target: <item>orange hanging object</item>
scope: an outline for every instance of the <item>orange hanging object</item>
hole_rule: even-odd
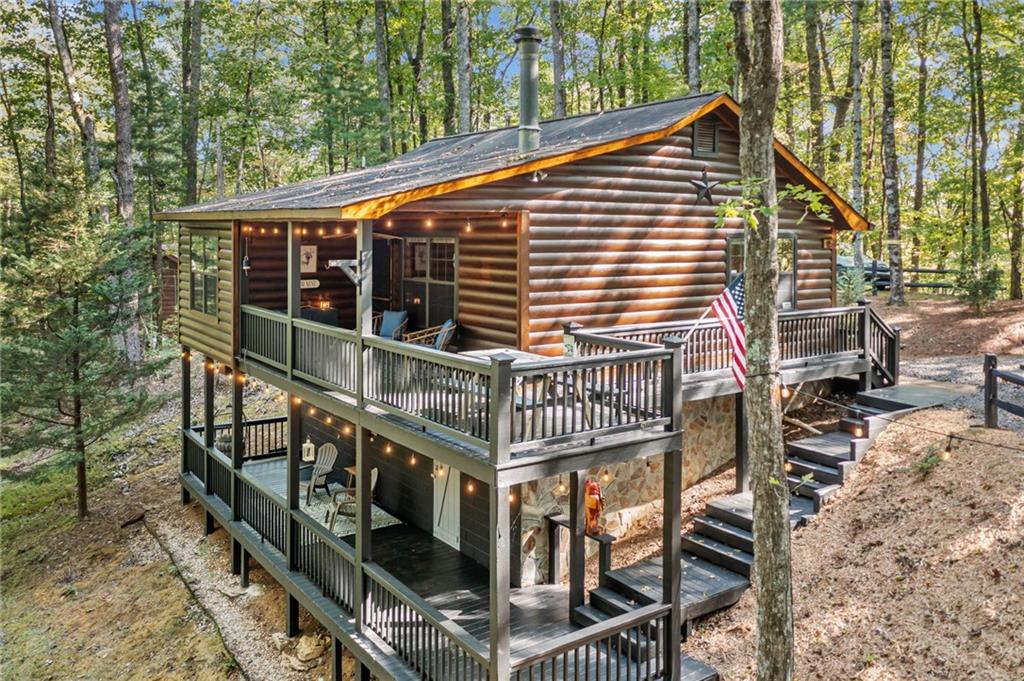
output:
[[[585,486],[585,492],[584,497],[586,516],[586,534],[601,534],[603,529],[599,522],[600,516],[604,509],[605,502],[600,484],[597,480],[591,479],[587,479]]]

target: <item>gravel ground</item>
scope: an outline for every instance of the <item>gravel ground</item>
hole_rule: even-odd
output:
[[[901,358],[901,374],[905,377],[911,377],[971,386],[975,387],[974,392],[960,397],[947,404],[947,408],[958,408],[967,409],[981,421],[983,417],[983,358],[978,355],[922,358]],[[1024,405],[1024,389],[1001,381],[999,388],[1000,398],[1018,404]],[[1024,419],[1000,410],[998,415],[1000,426],[1024,433]],[[1024,362],[1024,355],[1000,355],[998,361],[1001,368],[1024,372],[1021,366]]]

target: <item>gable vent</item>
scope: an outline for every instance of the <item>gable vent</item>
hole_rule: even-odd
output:
[[[717,123],[712,120],[704,119],[700,119],[693,124],[693,156],[698,157],[716,156],[718,149],[718,128]]]

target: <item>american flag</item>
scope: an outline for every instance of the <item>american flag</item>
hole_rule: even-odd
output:
[[[712,304],[711,308],[722,326],[729,340],[732,350],[732,371],[741,391],[745,388],[746,369],[745,327],[743,322],[745,293],[744,288],[744,277],[741,273],[732,283],[728,285]]]

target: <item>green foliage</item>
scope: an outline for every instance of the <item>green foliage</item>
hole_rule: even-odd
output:
[[[787,184],[776,192],[776,205],[764,206],[757,197],[762,180],[758,179],[747,183],[736,181],[727,182],[722,186],[742,188],[742,198],[730,199],[719,202],[716,206],[716,227],[722,228],[728,218],[740,218],[743,224],[749,225],[752,229],[756,229],[758,216],[768,216],[777,214],[780,207],[787,201],[797,202],[803,212],[797,223],[802,222],[810,213],[825,221],[831,221],[830,214],[831,206],[825,202],[823,193],[811,190],[801,185]]]
[[[837,301],[840,306],[851,306],[864,299],[870,293],[871,289],[862,270],[854,269],[843,270],[837,275],[836,288]]]
[[[976,313],[980,314],[994,301],[998,294],[1002,285],[1003,269],[990,260],[983,260],[975,265],[964,267],[957,275],[955,287],[960,300],[967,302]]]
[[[927,477],[941,462],[941,457],[935,452],[929,454],[916,463],[915,467],[917,471],[922,477]]]

